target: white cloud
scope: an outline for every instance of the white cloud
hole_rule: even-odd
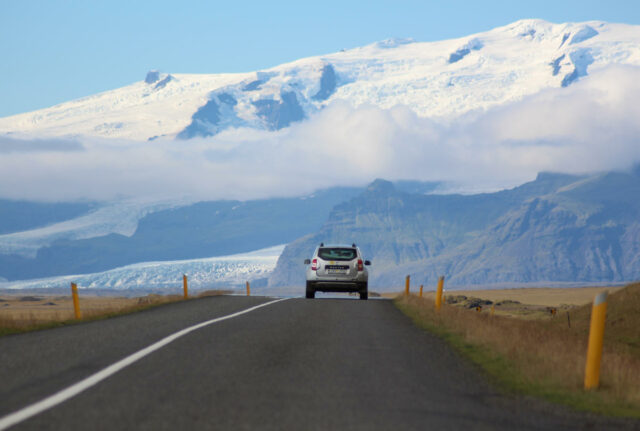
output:
[[[211,138],[182,141],[164,140],[137,142],[76,138],[66,144],[57,138],[51,145],[57,151],[44,151],[45,140],[24,141],[26,151],[17,151],[15,139],[2,141],[7,148],[0,155],[0,197],[38,200],[111,199],[122,197],[189,197],[195,199],[237,198],[244,199],[301,194],[332,185],[363,185],[378,177],[392,179],[444,180],[458,183],[466,190],[491,189],[515,185],[534,178],[538,172],[547,170],[574,173],[628,168],[640,159],[640,67],[612,66],[584,78],[567,88],[551,89],[508,105],[462,117],[448,124],[441,124],[414,114],[409,107],[400,106],[387,110],[371,106],[352,107],[344,102],[334,103],[310,119],[282,131],[268,132],[243,129],[229,130]]]
[[[81,151],[85,149],[80,143],[74,140],[54,139],[40,139],[24,140],[4,135],[6,136],[0,136],[0,154],[4,153],[23,152],[60,152]]]

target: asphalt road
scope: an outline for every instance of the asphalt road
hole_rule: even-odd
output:
[[[591,416],[530,399],[504,395],[495,390],[474,367],[456,355],[439,339],[417,328],[388,301],[344,299],[289,299],[195,330],[152,353],[66,401],[11,427],[17,430],[113,430],[124,429],[149,430],[179,429],[262,430],[413,430],[480,429],[529,430],[639,429],[640,423]],[[0,338],[0,418],[32,404],[185,327],[271,301],[268,297],[213,297],[168,305],[127,316],[44,331]]]

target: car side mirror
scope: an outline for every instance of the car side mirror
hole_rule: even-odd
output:
[[[370,266],[371,264],[372,263],[368,260],[365,260],[364,264],[367,266]]]
[[[310,259],[305,259],[304,262],[305,265],[309,265],[311,263]]]

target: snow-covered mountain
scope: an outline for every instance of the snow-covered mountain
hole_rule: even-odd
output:
[[[0,133],[14,133],[32,136],[68,136],[81,135],[146,140],[161,137],[187,138],[213,135],[227,128],[241,127],[276,130],[305,119],[335,100],[345,100],[356,106],[369,103],[386,109],[399,104],[408,106],[421,116],[444,119],[514,101],[548,88],[568,86],[585,75],[611,64],[640,65],[640,26],[599,22],[555,24],[540,20],[522,20],[506,26],[461,38],[437,42],[420,42],[392,39],[357,48],[321,56],[311,57],[257,72],[234,74],[168,74],[150,71],[144,80],[125,87],[41,110],[0,119]]]

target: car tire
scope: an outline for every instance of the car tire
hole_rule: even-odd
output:
[[[368,298],[368,285],[367,283],[363,283],[359,293],[360,295],[360,299],[363,300],[367,300]]]
[[[309,299],[313,299],[315,296],[315,288],[314,290],[313,285],[311,282],[307,282],[306,285],[306,298]]]

